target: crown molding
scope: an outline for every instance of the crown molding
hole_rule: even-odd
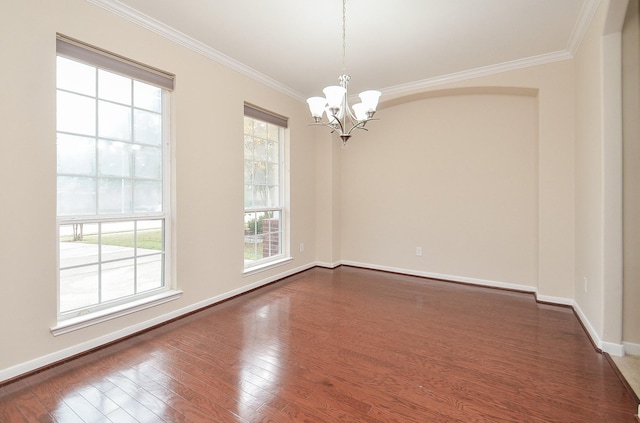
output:
[[[572,59],[573,55],[567,51],[560,51],[536,56],[473,69],[408,83],[385,88],[381,90],[386,99],[392,97],[398,97],[415,93],[428,88],[490,75],[555,62],[565,60]]]
[[[577,52],[580,45],[599,7],[601,0],[586,0],[581,10],[580,14],[571,34],[567,48],[567,50],[573,57]]]
[[[264,85],[300,101],[305,101],[305,97],[300,93],[281,83],[230,57],[191,37],[151,17],[123,4],[116,0],[85,0],[91,3],[128,20],[157,34],[170,40],[228,68],[248,77]]]

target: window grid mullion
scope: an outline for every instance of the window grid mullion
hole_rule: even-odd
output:
[[[139,294],[138,283],[138,250],[138,221],[134,221],[134,238],[133,243],[134,247],[134,253],[133,257],[134,263],[133,269],[134,275],[133,277],[134,281],[134,294]]]
[[[95,96],[94,100],[95,104],[94,111],[95,109],[95,124],[94,135],[95,139],[94,144],[95,145],[96,165],[94,180],[95,190],[95,212],[98,216],[99,212],[100,197],[99,188],[100,165],[99,144],[100,138],[99,133],[100,129],[99,118],[100,113],[99,110],[99,103],[98,99],[99,95],[99,73],[97,67],[95,70]]]
[[[97,274],[98,280],[98,287],[97,291],[98,295],[98,300],[97,304],[102,304],[102,276],[103,274],[102,269],[103,265],[102,254],[102,221],[98,225],[98,270]]]

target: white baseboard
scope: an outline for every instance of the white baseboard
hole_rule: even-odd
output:
[[[108,334],[37,358],[5,369],[0,370],[0,382],[6,381],[24,374],[29,373],[75,356],[134,334],[179,317],[209,306],[284,278],[317,266],[316,262],[289,270],[242,287],[174,311],[135,325],[130,326]]]
[[[321,267],[326,268],[333,269],[343,264],[341,261],[337,261],[339,262],[330,263],[326,262],[316,262],[315,265]]]
[[[572,299],[562,297],[558,297],[542,295],[536,293],[536,297],[538,301],[546,303],[548,303],[573,307],[575,301]]]
[[[627,342],[623,342],[625,354],[633,355],[636,356],[640,356],[640,344]]]
[[[616,356],[625,356],[625,347],[623,344],[619,344],[608,342],[603,341],[600,337],[597,332],[593,327],[584,313],[577,302],[574,301],[573,308],[578,316],[578,317],[587,331],[592,340],[598,349],[611,355]]]
[[[415,276],[469,284],[487,287],[492,287],[527,292],[536,293],[536,288],[531,286],[496,281],[442,274],[430,272],[419,271],[408,269],[377,265],[366,263],[347,261],[342,261],[341,264],[345,265],[365,268]]]

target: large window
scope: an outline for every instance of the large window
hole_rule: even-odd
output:
[[[285,210],[284,153],[286,120],[251,106],[245,106],[244,129],[244,256],[245,269],[251,269],[283,258],[286,252]]]
[[[169,173],[168,98],[174,79],[170,76],[76,41],[58,36],[57,47],[57,216],[59,242],[58,314],[60,320],[136,301],[167,289],[168,238],[170,233],[169,202]]]

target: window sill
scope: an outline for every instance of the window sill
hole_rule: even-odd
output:
[[[292,261],[294,259],[291,257],[285,257],[280,259],[272,261],[255,266],[245,268],[244,271],[243,276],[247,276],[276,267],[283,265]]]
[[[60,321],[56,326],[50,328],[52,335],[57,336],[84,328],[103,322],[127,315],[171,301],[178,299],[182,295],[182,291],[174,290],[170,290],[155,295],[110,308]]]

